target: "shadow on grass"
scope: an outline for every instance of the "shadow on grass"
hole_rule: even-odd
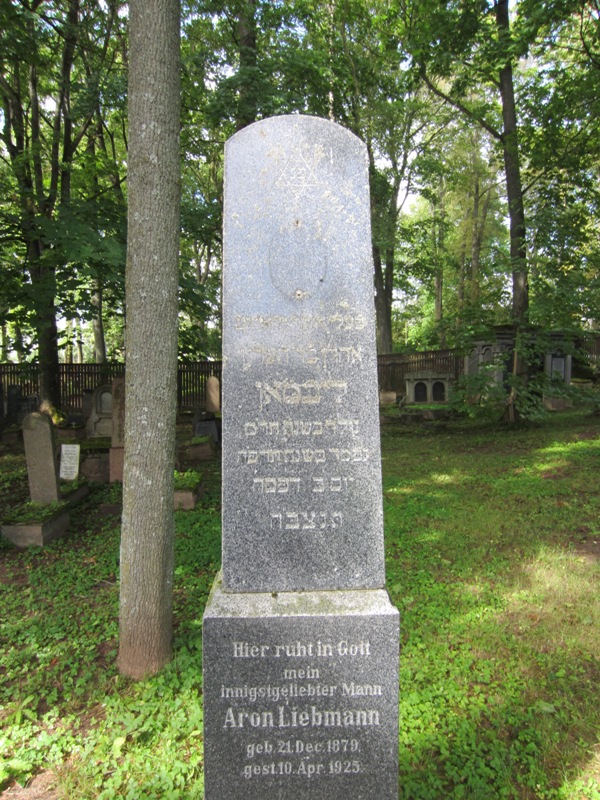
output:
[[[384,485],[388,582],[392,598],[400,608],[403,632],[401,674],[400,797],[405,798],[558,798],[588,800],[600,798],[600,710],[596,699],[600,667],[600,600],[598,596],[599,563],[578,556],[578,543],[598,534],[600,467],[599,420],[575,416],[542,429],[515,431],[444,430],[417,438],[410,433],[383,437]]]

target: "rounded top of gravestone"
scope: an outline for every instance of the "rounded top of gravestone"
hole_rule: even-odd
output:
[[[227,144],[234,143],[248,136],[261,135],[266,135],[267,131],[288,130],[293,133],[299,129],[305,130],[310,129],[319,130],[319,136],[325,136],[328,130],[332,135],[336,134],[355,141],[365,148],[364,143],[350,130],[333,121],[316,116],[299,114],[284,114],[263,119],[246,126],[234,134],[228,139]]]
[[[25,416],[23,420],[22,426],[24,430],[34,430],[44,426],[48,427],[52,425],[50,418],[45,414],[38,412],[32,412]]]

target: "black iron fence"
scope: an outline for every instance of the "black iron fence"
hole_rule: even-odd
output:
[[[464,373],[464,356],[459,350],[449,349],[422,352],[411,354],[387,354],[378,356],[378,382],[380,391],[394,391],[401,394],[405,392],[405,378],[408,373],[428,371],[441,375],[451,375],[455,381]],[[112,362],[101,364],[60,364],[61,408],[66,411],[81,412],[84,391],[92,390],[105,383],[110,384],[114,378],[124,374],[125,364]],[[178,367],[178,409],[192,409],[205,404],[207,380],[211,375],[221,379],[222,361],[204,361],[191,363],[181,363]],[[21,395],[34,397],[39,393],[37,365],[5,363],[0,365],[0,379],[6,399],[9,385],[21,386]],[[592,364],[600,365],[600,335],[590,334],[581,340],[580,345]]]
[[[112,362],[101,364],[60,364],[59,369],[61,396],[61,409],[73,413],[81,412],[83,408],[83,396],[85,391],[92,391],[102,384],[110,384],[114,378],[123,375],[125,371],[125,364]],[[191,409],[204,405],[206,397],[206,384],[208,377],[213,375],[221,379],[221,361],[208,361],[178,365],[178,408],[183,409]],[[37,364],[0,364],[0,379],[6,399],[9,386],[19,386],[23,397],[35,397],[39,392]]]

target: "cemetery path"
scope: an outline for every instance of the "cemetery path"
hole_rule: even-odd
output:
[[[600,541],[588,541],[576,544],[575,549],[579,556],[589,562],[596,562],[600,561]]]
[[[0,800],[59,800],[59,796],[54,789],[56,777],[52,772],[46,771],[37,775],[24,787],[15,784],[9,787],[0,793]]]

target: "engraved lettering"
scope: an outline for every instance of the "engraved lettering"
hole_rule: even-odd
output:
[[[315,518],[315,512],[302,512],[301,516],[302,516],[303,520],[302,527],[303,530],[311,530],[316,527]]]
[[[233,654],[234,658],[247,657],[253,658],[258,657],[265,657],[270,648],[270,645],[252,645],[246,642],[233,641]]]
[[[383,696],[383,691],[382,686],[378,684],[356,684],[352,681],[348,684],[342,681],[342,692],[344,695],[355,696]]]
[[[295,383],[287,381],[276,381],[272,383],[256,382],[255,387],[259,392],[259,402],[261,410],[273,402],[285,405],[320,404],[322,393],[326,391],[332,392],[336,403],[340,403],[348,390],[347,383],[338,381],[313,381],[301,383]]]
[[[296,530],[300,528],[300,524],[298,520],[298,513],[294,512],[286,512],[285,514],[286,518],[286,522],[285,527],[286,530]]]
[[[334,436],[347,435],[354,439],[359,435],[359,423],[358,419],[297,420],[287,419],[280,421],[271,421],[261,420],[246,422],[243,430],[246,437],[264,436],[279,437],[286,439],[294,437],[319,436],[329,435]]]

